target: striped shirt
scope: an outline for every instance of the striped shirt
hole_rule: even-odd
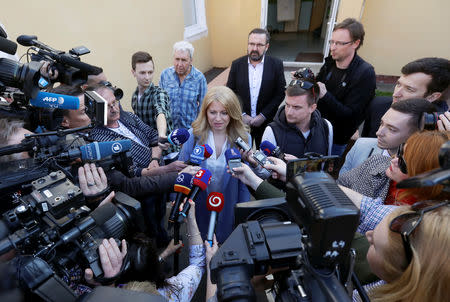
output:
[[[157,131],[146,124],[137,116],[133,113],[124,111],[121,108],[120,115],[120,122],[138,138],[143,143],[141,144],[133,140],[131,140],[131,154],[135,168],[136,176],[140,176],[143,168],[147,168],[151,161],[152,155],[152,151],[150,144],[158,139],[158,135]],[[127,139],[131,139],[131,138],[118,133],[107,127],[102,125],[103,126],[96,126],[90,133],[91,139],[98,141],[111,141]]]
[[[360,212],[360,224],[357,229],[357,232],[364,234],[368,231],[372,230],[388,215],[398,207],[391,205],[386,205],[383,203],[383,199],[379,198],[374,199],[364,195],[361,201]]]

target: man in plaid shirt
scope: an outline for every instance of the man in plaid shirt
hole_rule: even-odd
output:
[[[167,137],[173,129],[173,126],[169,104],[169,97],[166,91],[155,85],[152,82],[154,71],[154,63],[151,55],[146,52],[139,51],[132,55],[132,73],[136,80],[138,85],[132,97],[132,107],[134,112],[141,120],[154,129],[157,129],[159,137]],[[171,146],[163,154],[168,154],[178,152],[179,148],[175,146]]]
[[[161,88],[165,90],[169,94],[170,100],[173,123],[175,128],[182,128],[189,129],[192,123],[196,118],[200,109],[202,102],[207,90],[207,84],[206,79],[202,73],[192,65],[194,49],[191,43],[185,41],[181,41],[174,44],[174,66],[167,68],[162,72],[159,84]]]

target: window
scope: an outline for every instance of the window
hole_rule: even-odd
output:
[[[185,27],[184,34],[184,39],[188,41],[196,40],[207,35],[208,34],[208,30],[206,22],[205,5],[205,0],[183,0],[184,22]]]

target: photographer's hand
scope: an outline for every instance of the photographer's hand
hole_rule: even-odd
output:
[[[80,188],[86,197],[93,196],[103,191],[107,188],[107,179],[105,174],[102,168],[97,166],[93,163],[87,163],[78,169],[78,173]]]
[[[325,84],[321,82],[317,82],[317,84],[319,87],[320,91],[319,95],[319,99],[322,98],[323,98],[323,97],[327,92],[327,90]]]
[[[126,255],[127,251],[127,245],[125,240],[122,240],[121,249],[120,251],[116,241],[112,238],[108,239],[110,240],[104,239],[102,243],[98,248],[99,252],[102,269],[104,273],[104,278],[111,278],[116,276],[120,272],[122,265],[123,259]],[[93,273],[91,269],[85,269],[85,279],[88,284],[98,285],[98,283],[94,281],[93,277]]]
[[[283,160],[273,157],[268,157],[269,160],[273,162],[273,164],[269,163],[265,163],[264,167],[272,172],[272,177],[275,179],[280,179],[280,180],[285,182],[286,180],[286,172],[287,168],[286,164]]]
[[[439,119],[437,122],[438,130],[441,131],[450,131],[450,111],[449,113],[448,111],[443,114],[439,115]]]
[[[284,159],[287,161],[298,159],[296,156],[289,154],[285,153]]]

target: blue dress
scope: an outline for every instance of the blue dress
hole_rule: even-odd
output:
[[[232,232],[234,228],[234,207],[236,203],[245,202],[250,201],[250,194],[246,185],[236,178],[232,177],[226,170],[226,163],[223,165],[222,174],[215,177],[214,174],[218,174],[217,163],[213,163],[209,164],[208,161],[216,161],[215,147],[211,145],[214,152],[208,160],[202,162],[201,167],[208,169],[208,166],[216,166],[216,172],[210,171],[213,173],[212,178],[212,182],[214,182],[215,191],[224,194],[224,206],[221,212],[218,213],[215,233],[219,243],[223,243]],[[212,192],[209,187],[206,190],[198,194],[195,200],[196,206],[196,220],[203,239],[206,240],[210,217],[210,213],[206,206],[206,200],[209,193]],[[192,129],[189,129],[190,136],[188,140],[183,146],[180,152],[179,160],[184,161],[188,160],[196,144],[200,144],[192,133]],[[222,156],[226,149],[230,148],[229,142],[226,142],[226,148],[222,148]],[[249,144],[251,144],[250,134],[248,136]]]

